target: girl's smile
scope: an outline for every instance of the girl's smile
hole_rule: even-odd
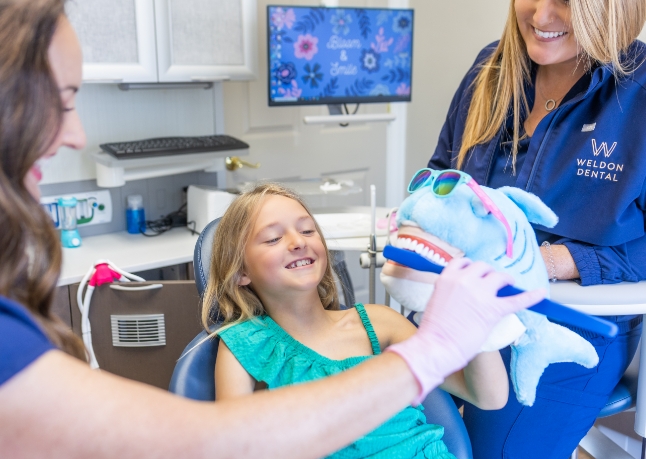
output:
[[[271,298],[283,297],[290,292],[317,296],[317,287],[324,275],[327,265],[326,250],[313,219],[301,204],[294,200],[280,195],[270,195],[265,197],[259,209],[245,249],[243,273],[239,281],[239,285],[249,285],[265,304]]]
[[[310,258],[306,258],[304,259],[300,259],[293,262],[289,264],[286,268],[289,269],[305,268],[310,267],[316,261]]]

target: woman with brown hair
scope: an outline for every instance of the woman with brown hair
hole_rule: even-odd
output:
[[[478,183],[492,187],[515,186],[538,195],[559,217],[559,223],[553,228],[534,227],[550,279],[577,279],[583,285],[646,280],[646,237],[644,233],[646,202],[646,133],[642,126],[646,115],[646,45],[636,40],[646,21],[646,1],[634,0],[511,0],[508,18],[501,40],[484,48],[462,82],[452,102],[438,145],[427,166],[434,169],[459,168],[471,175]],[[590,370],[574,364],[551,365],[543,374],[534,406],[524,407],[511,397],[505,409],[487,413],[466,403],[464,415],[476,458],[566,458],[589,429],[634,355],[640,337],[642,315],[605,317],[618,323],[620,335],[611,341],[578,329],[573,329],[594,345],[600,358],[599,366]],[[508,348],[501,351],[508,366],[511,352]]]
[[[542,292],[533,292],[504,299],[495,298],[496,291],[510,280],[483,264],[456,263],[448,268],[439,285],[440,299],[429,304],[430,315],[439,322],[421,324],[419,332],[393,350],[343,374],[318,382],[215,404],[186,401],[158,389],[89,369],[81,342],[50,314],[51,297],[60,272],[61,248],[50,221],[39,205],[40,162],[55,154],[59,147],[81,148],[86,140],[73,103],[81,82],[81,52],[76,36],[64,14],[63,0],[0,0],[0,454],[4,457],[122,458],[161,457],[320,457],[339,448],[374,428],[412,401],[438,385],[446,375],[467,364],[500,317],[540,301]],[[463,314],[471,318],[462,324],[457,318]]]

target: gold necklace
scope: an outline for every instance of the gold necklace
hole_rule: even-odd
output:
[[[545,105],[545,109],[549,112],[553,111],[557,106],[560,101],[564,98],[567,93],[567,91],[564,95],[557,99],[548,99],[538,85],[537,83],[536,86],[541,96],[546,100]]]

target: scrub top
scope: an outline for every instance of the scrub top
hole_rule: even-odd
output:
[[[26,309],[17,303],[6,298],[0,296],[0,386],[28,366],[44,353],[54,348],[54,346]]]

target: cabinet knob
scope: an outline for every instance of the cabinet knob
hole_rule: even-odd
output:
[[[232,157],[226,157],[225,160],[226,169],[230,171],[234,171],[243,167],[247,167],[257,169],[262,165],[259,163],[254,164],[241,159],[236,156]]]

